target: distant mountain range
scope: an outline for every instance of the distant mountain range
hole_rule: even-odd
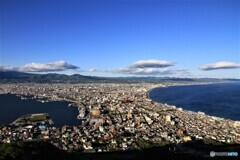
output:
[[[223,79],[205,78],[201,78],[197,79],[193,78],[183,78],[161,77],[106,77],[86,76],[78,74],[70,75],[50,73],[52,74],[39,74],[27,73],[11,71],[0,71],[0,82],[3,83],[24,83],[28,82],[43,83],[99,83],[104,83],[102,82],[109,83],[113,82],[124,83],[128,83],[149,82],[153,83],[166,82],[210,82],[231,81],[239,81],[240,83],[240,79]]]

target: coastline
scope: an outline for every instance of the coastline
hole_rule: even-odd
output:
[[[176,86],[188,86],[203,85],[215,84],[224,83],[230,83],[228,82],[205,82],[207,83],[203,82],[205,83],[197,82],[196,83],[186,84],[185,83],[181,84],[182,83],[176,84],[177,83],[169,85],[168,83],[167,85],[161,84],[155,84],[157,85],[149,89],[146,93],[147,94],[149,99],[151,99],[149,97],[149,93],[154,89],[160,88],[164,88]],[[231,82],[234,83],[236,82]]]
[[[37,97],[30,96],[26,97],[18,94],[13,94],[9,93],[7,94],[0,94],[1,98],[1,117],[2,117],[0,125],[11,125],[12,127],[13,122],[20,117],[26,114],[45,113],[50,114],[53,118],[54,124],[49,125],[49,126],[56,127],[61,127],[65,125],[67,125],[71,126],[76,125],[78,120],[77,118],[78,112],[77,108],[74,107],[76,106],[69,107],[70,103],[69,101],[59,100],[53,100],[55,101],[46,98],[42,99]],[[65,121],[64,124],[61,120],[61,119]],[[71,116],[68,115],[71,114]]]
[[[179,144],[197,140],[210,139],[224,143],[231,144],[240,144],[240,122],[229,120],[222,118],[206,115],[201,112],[195,112],[160,103],[154,102],[149,98],[147,93],[153,88],[166,86],[166,84],[154,84],[150,83],[132,84],[94,84],[35,84],[31,85],[27,84],[18,85],[14,84],[2,84],[0,87],[0,94],[9,93],[21,95],[33,95],[36,97],[50,97],[51,100],[63,99],[67,101],[76,101],[80,117],[84,120],[83,124],[73,127],[69,126],[65,126],[61,128],[56,128],[48,127],[49,133],[53,134],[51,136],[66,140],[73,145],[72,137],[65,137],[69,130],[79,137],[77,140],[82,143],[75,144],[78,147],[84,147],[85,150],[93,149],[92,143],[98,140],[93,137],[87,141],[86,136],[93,135],[104,137],[104,142],[111,150],[113,145],[119,150],[125,150],[129,147],[137,147],[139,142],[147,142],[153,144],[159,144],[166,142],[173,144]],[[68,144],[59,149],[67,150],[70,149]],[[125,142],[130,138],[130,143]],[[54,134],[56,132],[65,134]],[[132,133],[129,135],[125,131]],[[103,152],[110,151],[105,149]],[[98,123],[93,123],[97,121]],[[105,125],[103,126],[104,121]]]
[[[204,111],[198,110],[200,111],[195,111],[187,109],[185,109],[179,106],[173,105],[166,103],[164,103],[160,101],[155,101],[150,98],[150,92],[155,89],[167,88],[171,87],[182,86],[180,87],[191,86],[200,86],[204,85],[221,84],[236,83],[240,83],[238,82],[212,82],[208,83],[201,83],[185,84],[177,84],[167,85],[163,86],[159,85],[153,87],[146,92],[147,98],[149,100],[155,102],[153,103],[158,103],[163,105],[167,105],[168,107],[179,108],[183,109],[183,110],[197,113],[200,112],[212,117],[215,117],[228,120],[240,122],[240,120],[235,120],[231,119],[218,116],[210,115],[206,114]]]

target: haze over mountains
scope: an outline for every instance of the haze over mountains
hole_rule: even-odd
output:
[[[124,83],[128,83],[133,82],[131,83],[146,82],[156,83],[163,82],[190,82],[188,81],[195,82],[213,82],[236,81],[240,81],[239,79],[226,79],[204,78],[187,78],[165,77],[104,77],[90,76],[86,76],[78,74],[69,75],[53,73],[43,74],[37,74],[20,72],[12,71],[0,71],[0,82],[5,83],[12,83],[17,82],[24,83],[28,82],[43,83],[95,83],[100,82],[100,83],[104,82],[108,83],[115,82]]]

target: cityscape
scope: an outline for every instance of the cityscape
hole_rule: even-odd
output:
[[[22,123],[14,123],[9,126],[1,126],[1,141],[4,143],[11,143],[15,141],[30,141],[40,139],[50,143],[62,150],[71,150],[87,152],[104,152],[135,149],[139,149],[143,147],[146,142],[157,146],[165,145],[170,143],[177,144],[194,140],[211,139],[215,141],[231,144],[240,144],[240,122],[217,117],[213,116],[209,116],[202,112],[195,112],[189,111],[169,105],[154,102],[148,97],[148,93],[152,88],[161,87],[166,87],[175,84],[157,84],[145,83],[129,84],[107,83],[77,84],[24,84],[1,84],[0,89],[0,94],[14,94],[19,96],[23,99],[27,99],[27,97],[32,97],[38,99],[47,99],[47,101],[66,101],[78,108],[79,114],[76,118],[81,120],[80,126],[68,126],[56,127],[52,126],[44,119],[39,119],[38,123],[29,121]],[[42,104],[46,101],[41,100]]]
[[[240,85],[239,10],[240,0],[223,0],[219,1],[211,0],[198,1],[172,0],[168,1],[160,0],[115,0],[43,0],[0,0],[0,7],[0,120],[0,160],[46,160],[50,159],[67,160],[100,160],[104,159],[114,160],[179,159],[190,160],[239,158],[240,150]]]

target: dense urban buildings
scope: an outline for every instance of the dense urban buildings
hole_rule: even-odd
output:
[[[147,142],[152,144],[161,145],[172,143],[180,143],[208,138],[217,141],[232,144],[240,144],[240,122],[206,115],[205,113],[188,111],[174,106],[154,102],[148,98],[148,92],[155,87],[165,87],[171,84],[134,83],[136,84],[106,83],[70,84],[48,84],[25,83],[21,84],[0,84],[0,94],[15,94],[22,97],[22,99],[35,98],[43,103],[46,101],[67,101],[79,108],[79,114],[77,118],[81,120],[78,126],[63,126],[59,128],[42,121],[39,123],[32,123],[29,121],[23,124],[14,124],[1,126],[0,131],[0,142],[9,143],[16,141],[30,141],[38,139],[46,141],[63,150],[82,150],[86,152],[98,152],[122,150],[139,149],[144,147],[142,143]]]

